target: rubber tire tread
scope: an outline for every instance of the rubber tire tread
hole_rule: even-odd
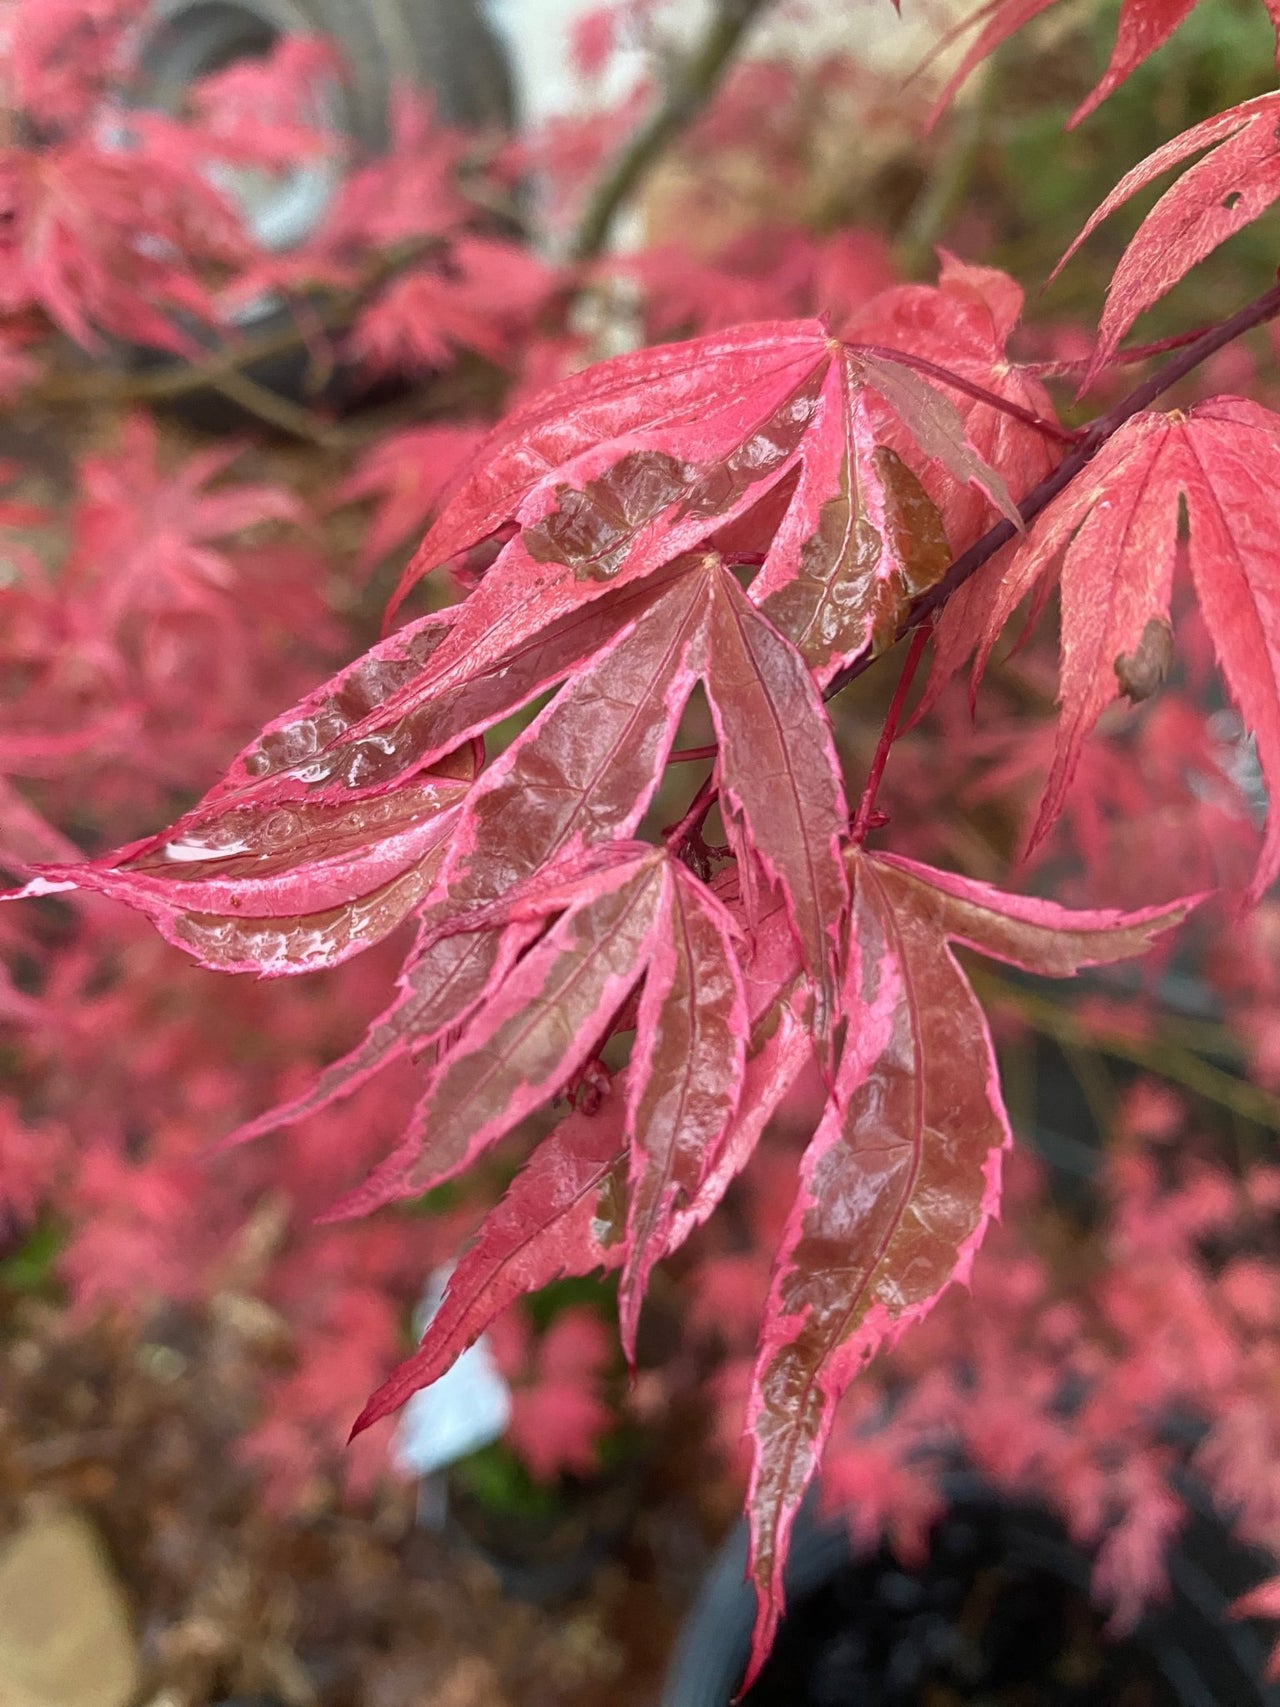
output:
[[[294,6],[339,47],[347,62],[351,80],[349,103],[351,130],[357,140],[375,149],[388,143],[388,115],[394,87],[403,83],[432,93],[439,118],[462,129],[509,128],[514,120],[511,81],[502,47],[482,15],[477,0],[294,0]]]

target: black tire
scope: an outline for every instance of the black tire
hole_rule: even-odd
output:
[[[514,118],[512,90],[505,55],[474,0],[302,0],[319,31],[330,36],[345,52],[352,69],[354,88],[353,131],[373,146],[385,145],[388,102],[393,82],[403,79],[433,93],[439,114],[446,122],[466,129],[509,128]]]
[[[239,58],[262,54],[282,35],[320,32],[338,45],[349,70],[349,85],[343,92],[343,128],[359,143],[375,149],[386,145],[390,95],[396,83],[407,83],[431,92],[442,119],[464,128],[509,127],[514,118],[510,79],[503,50],[484,18],[478,0],[155,0],[144,23],[139,55],[141,102],[172,107],[188,83]]]
[[[133,101],[140,105],[178,111],[192,82],[241,58],[261,57],[283,36],[318,32],[336,43],[347,71],[343,83],[326,96],[324,121],[352,140],[356,156],[379,152],[388,142],[390,106],[395,87],[408,84],[429,93],[442,120],[463,129],[508,131],[514,122],[512,86],[504,51],[483,17],[482,0],[154,0],[141,27]],[[258,385],[295,400],[307,394],[308,357],[299,349],[255,362],[246,372]],[[216,390],[205,389],[182,397],[180,412],[194,425],[217,432],[243,424],[243,413]],[[267,308],[241,322],[244,335],[269,342],[275,334],[287,334],[294,322],[287,308]],[[125,358],[136,370],[173,366],[169,353],[136,349]],[[346,402],[341,373],[326,391],[326,400],[340,407]],[[317,217],[330,191],[315,190]]]

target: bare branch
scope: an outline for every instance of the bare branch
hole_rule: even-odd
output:
[[[602,253],[618,213],[666,150],[694,121],[714,93],[751,25],[771,0],[716,0],[710,23],[703,37],[672,71],[663,92],[604,173],[589,198],[568,248],[572,261],[587,262]]]

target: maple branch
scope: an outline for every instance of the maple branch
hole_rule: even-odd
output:
[[[1199,326],[1157,341],[1120,350],[1109,360],[1108,367],[1134,365],[1192,344],[1212,328]],[[1024,362],[1018,364],[1021,370],[1041,378],[1061,378],[1081,373],[1089,367],[1092,357],[1047,362]]]
[[[908,367],[993,408],[1062,443],[1076,445],[1086,436],[1084,430],[1068,428],[1039,416],[1033,411],[953,372],[949,369],[911,352],[872,344],[853,344],[849,348]],[[870,381],[874,390],[874,376]]]
[[[704,781],[687,811],[679,821],[664,832],[664,842],[672,854],[677,854],[683,846],[700,828],[718,795],[718,788],[714,781],[714,771]]]
[[[241,407],[291,435],[334,448],[343,430],[300,403],[294,404],[249,376],[245,369],[301,349],[315,333],[341,332],[381,286],[440,247],[438,238],[403,244],[373,259],[358,284],[316,292],[318,300],[307,303],[309,325],[297,314],[284,326],[214,344],[202,359],[187,360],[177,356],[149,369],[94,368],[53,370],[21,394],[21,404],[67,405],[137,403],[172,403],[207,388],[228,396]]]
[[[250,348],[240,344],[232,356],[224,350],[201,361],[189,362],[177,356],[150,370],[134,371],[108,367],[82,369],[72,366],[54,367],[21,395],[21,402],[41,406],[84,405],[164,401],[184,395],[216,381],[227,372],[291,347],[296,340],[292,331],[285,336],[272,338]]]
[[[100,368],[71,371],[54,371],[22,394],[22,401],[56,405],[122,401],[159,402],[176,400],[209,385],[216,387],[223,379],[261,361],[293,351],[305,343],[309,332],[295,319],[285,327],[257,335],[242,337],[215,346],[203,360],[187,361],[178,356],[146,371],[123,371]],[[369,287],[356,291],[334,292],[328,304],[314,311],[320,330],[331,331],[345,324]]]
[[[1207,330],[1093,422],[1072,451],[1018,505],[1024,528],[1080,474],[1111,436],[1216,352],[1246,332],[1280,315],[1280,287],[1279,283],[1220,324]],[[913,603],[897,634],[899,639],[936,615],[950,597],[1019,531],[1013,522],[1005,517],[951,563],[938,582]],[[882,653],[867,653],[833,677],[823,696],[830,699],[866,671]]]
[[[968,198],[997,100],[997,65],[989,59],[976,73],[968,100],[953,115],[946,144],[934,159],[896,237],[894,247],[895,258],[904,277],[916,277],[936,261],[936,248],[952,219]]]
[[[887,714],[871,765],[867,782],[850,831],[850,839],[855,846],[860,846],[873,822],[875,800],[893,742],[897,734],[909,692],[931,631],[931,623],[925,622],[916,630]]]
[[[667,148],[691,125],[718,86],[749,27],[771,0],[717,0],[704,36],[670,72],[664,91],[610,164],[588,199],[569,245],[569,259],[580,263],[595,259],[603,250],[620,209]]]
[[[261,384],[246,373],[235,368],[208,375],[208,382],[211,388],[260,420],[282,432],[323,449],[341,448],[349,442],[350,435],[340,426],[327,420],[317,412]]]

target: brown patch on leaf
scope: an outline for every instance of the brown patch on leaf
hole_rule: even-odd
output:
[[[1159,691],[1167,677],[1172,657],[1172,630],[1167,621],[1153,617],[1146,624],[1137,648],[1130,654],[1121,654],[1115,659],[1114,668],[1120,690],[1134,704],[1142,703]]]

